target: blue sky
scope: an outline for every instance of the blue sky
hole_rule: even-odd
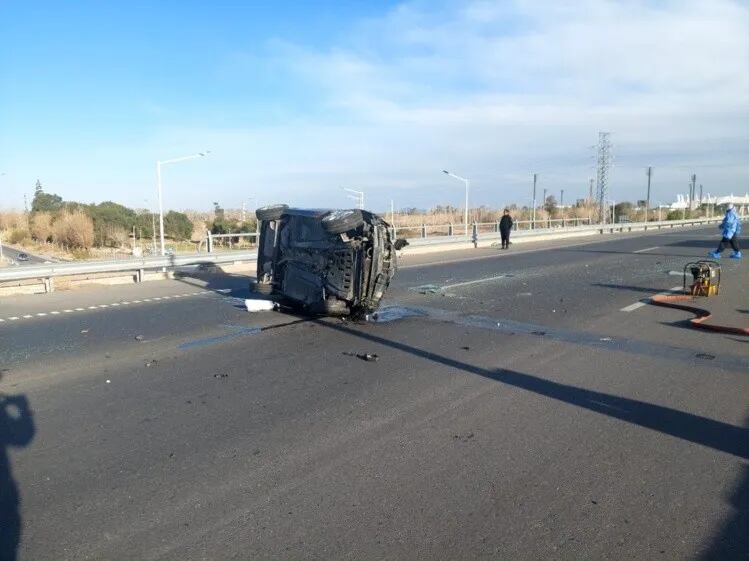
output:
[[[585,196],[598,130],[611,130],[617,164],[612,174],[612,199],[642,199],[645,165],[655,165],[654,198],[666,201],[683,191],[692,172],[710,193],[749,191],[749,8],[745,2],[622,2],[582,1],[566,7],[557,2],[261,2],[33,2],[5,0],[0,1],[0,174],[0,207],[20,207],[38,177],[48,191],[81,201],[115,200],[134,206],[155,205],[155,161],[209,149],[210,157],[164,168],[165,203],[172,208],[208,209],[213,200],[232,208],[283,201],[301,205],[346,206],[342,186],[364,190],[371,208],[418,206],[462,202],[461,185],[440,173],[444,167],[471,178],[474,204],[527,203],[532,172],[539,172],[542,186],[569,199]]]

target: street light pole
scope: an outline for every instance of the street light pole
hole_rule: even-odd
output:
[[[161,166],[163,165],[176,163],[192,159],[204,157],[211,152],[209,150],[191,155],[172,159],[163,161],[157,161],[157,179],[158,193],[159,215],[160,238],[161,254],[163,257],[165,254],[164,225],[163,214],[162,191]]]
[[[465,206],[464,213],[465,235],[468,236],[468,219],[469,197],[469,193],[470,183],[469,179],[461,177],[446,170],[443,170],[443,173],[465,183]]]
[[[537,173],[533,173],[533,207],[532,212],[531,229],[535,229],[536,213],[536,202],[537,180]]]

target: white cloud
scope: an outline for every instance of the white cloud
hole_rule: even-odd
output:
[[[643,167],[656,165],[656,197],[666,199],[682,190],[693,170],[708,191],[745,191],[749,186],[749,7],[729,0],[702,2],[520,1],[515,3],[481,0],[463,3],[410,2],[396,7],[382,18],[359,22],[332,46],[322,50],[281,38],[269,44],[264,70],[273,69],[309,106],[263,125],[226,128],[211,126],[160,130],[136,156],[153,159],[209,146],[213,151],[212,159],[190,169],[171,169],[170,177],[184,185],[184,206],[206,206],[206,190],[229,207],[247,194],[261,192],[261,200],[286,199],[296,204],[344,204],[341,185],[366,189],[375,208],[385,208],[392,196],[399,204],[425,206],[450,199],[460,202],[460,189],[438,172],[447,166],[471,178],[477,203],[496,204],[526,200],[531,173],[538,171],[550,189],[565,188],[568,198],[585,195],[593,164],[591,149],[599,130],[612,130],[618,167],[613,172],[613,196],[617,199],[641,198]],[[219,69],[224,76],[247,61],[257,64],[257,54],[234,53]]]
[[[280,65],[324,101],[323,120],[278,126],[262,131],[262,149],[255,154],[277,171],[263,174],[263,181],[277,186],[304,204],[311,201],[288,180],[290,175],[303,179],[314,197],[350,180],[368,190],[383,193],[374,201],[383,207],[391,192],[410,203],[429,204],[429,189],[452,189],[437,172],[444,167],[453,167],[475,179],[478,202],[499,203],[524,196],[525,176],[540,170],[555,187],[575,186],[582,197],[593,164],[588,146],[596,142],[598,130],[612,130],[620,163],[614,174],[614,195],[623,199],[642,183],[640,168],[652,163],[668,169],[659,174],[673,194],[682,188],[692,168],[717,190],[749,182],[746,160],[749,118],[749,9],[732,1],[671,3],[583,2],[570,6],[555,2],[477,2],[462,4],[411,3],[399,6],[382,19],[364,22],[352,30],[348,39],[325,51],[280,42],[271,46]]]

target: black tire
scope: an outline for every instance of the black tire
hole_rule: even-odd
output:
[[[288,208],[288,205],[282,204],[274,205],[259,208],[256,211],[256,216],[258,220],[263,221],[272,221],[280,219],[285,212]]]
[[[337,317],[350,315],[351,310],[346,302],[344,301],[333,298],[328,299],[318,303],[309,307],[309,311],[314,314],[318,315],[333,316]]]
[[[253,292],[263,295],[268,296],[273,294],[274,289],[272,283],[254,282],[251,288]]]
[[[335,234],[339,234],[354,230],[364,224],[364,218],[360,210],[350,209],[352,210],[340,210],[332,211],[323,216],[321,220],[322,226],[328,233]]]

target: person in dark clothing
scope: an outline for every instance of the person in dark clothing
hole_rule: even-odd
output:
[[[508,249],[509,245],[510,233],[513,225],[513,221],[511,217],[508,209],[505,209],[502,217],[499,224],[500,233],[501,237],[502,249]]]

